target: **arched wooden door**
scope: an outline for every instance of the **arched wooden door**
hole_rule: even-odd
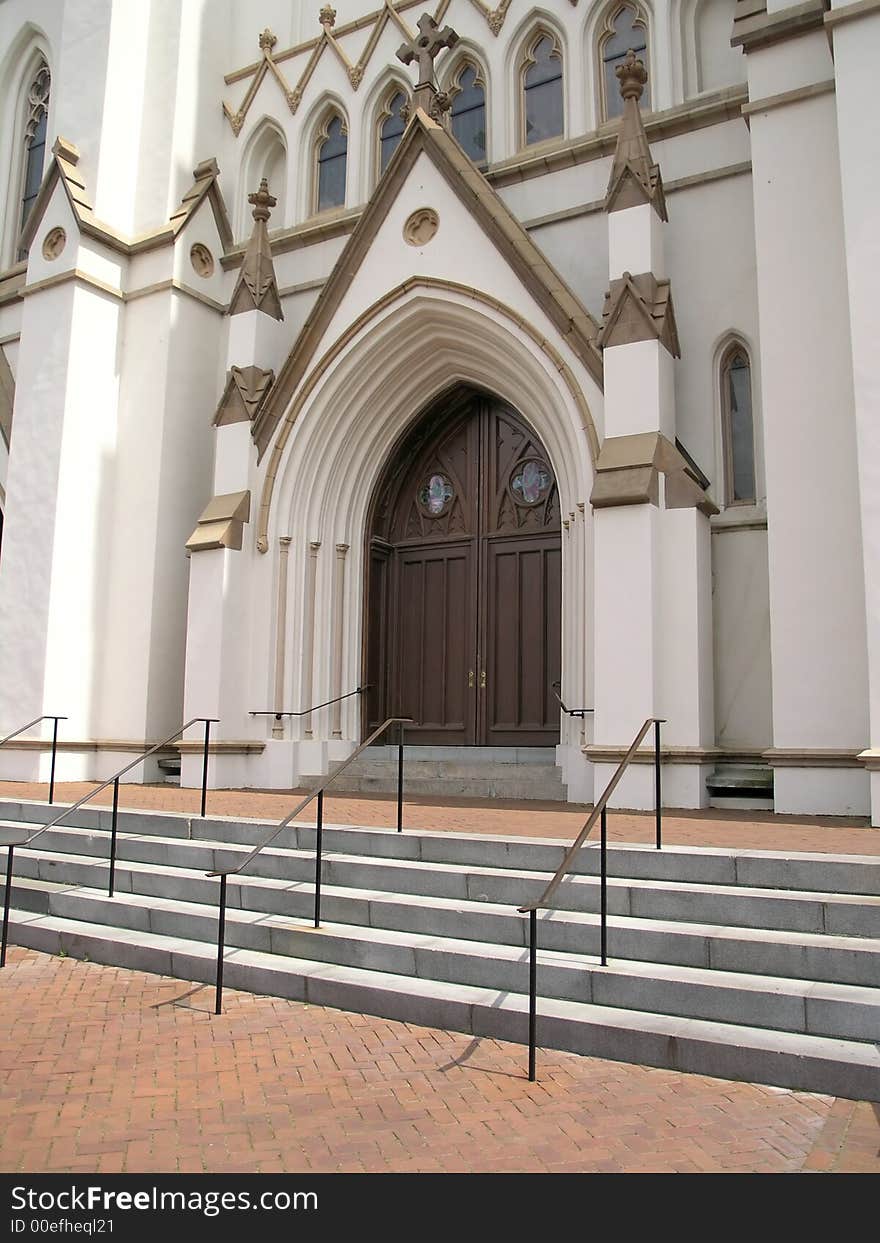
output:
[[[561,587],[560,506],[555,478],[543,445],[514,410],[493,397],[460,390],[423,416],[387,468],[377,492],[371,533],[366,618],[367,727],[374,726],[391,714],[414,718],[406,736],[414,744],[513,746],[555,745],[559,739],[559,708],[551,687],[560,675]]]

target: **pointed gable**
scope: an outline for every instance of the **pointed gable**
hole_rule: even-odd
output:
[[[61,182],[73,212],[80,224],[92,220],[92,207],[81,172],[78,170],[79,152],[74,144],[59,136],[53,145],[51,162],[45,173],[38,193],[17,242],[16,250],[29,250],[56,185]]]
[[[598,324],[451,135],[419,108],[415,110],[395,153],[338,260],[254,424],[254,436],[261,456],[265,452],[280,418],[300,384],[319,345],[419,156],[426,156],[557,329],[600,387],[602,382],[602,361],[597,344]]]
[[[600,349],[645,340],[659,340],[674,357],[680,357],[680,348],[671,295],[671,286],[668,280],[657,280],[652,273],[644,273],[634,277],[626,271],[620,279],[612,281],[610,289],[606,294],[602,328],[598,338]]]
[[[231,249],[234,239],[225,204],[218,184],[219,168],[215,159],[211,158],[200,163],[193,171],[193,184],[183,197],[180,205],[172,214],[169,222],[175,238],[184,230],[197,211],[202,202],[207,198],[211,207],[217,229],[224,251]]]

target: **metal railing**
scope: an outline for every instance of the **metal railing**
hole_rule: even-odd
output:
[[[262,710],[249,712],[249,716],[270,716],[277,720],[281,720],[285,717],[298,718],[309,716],[314,712],[357,695],[361,695],[368,690],[372,689],[372,684],[367,684],[359,687],[352,691],[304,710],[292,711]]]
[[[655,842],[657,850],[662,848],[661,776],[660,727],[666,719],[650,717],[645,721],[593,808],[592,812],[575,840],[566,852],[561,864],[538,900],[518,908],[519,913],[529,915],[529,1080],[534,1083],[536,1076],[537,1014],[537,953],[538,949],[537,910],[549,908],[553,897],[562,881],[571,869],[574,859],[598,820],[600,821],[600,959],[602,967],[607,965],[607,803],[652,725],[654,729],[655,823]]]
[[[585,719],[586,715],[595,711],[593,708],[588,707],[573,709],[568,708],[561,696],[561,682],[557,681],[551,685],[552,691],[560,706],[562,712],[574,718]]]
[[[397,787],[397,833],[403,832],[404,725],[413,723],[411,718],[391,717],[379,726],[330,774],[311,790],[265,839],[252,849],[244,859],[235,866],[206,873],[209,878],[219,878],[220,883],[215,996],[215,1015],[222,1014],[223,975],[228,877],[241,873],[260,853],[276,839],[279,835],[310,802],[317,798],[315,879],[314,890],[314,927],[320,927],[323,820],[324,791],[361,753],[394,724],[399,725]]]
[[[218,718],[193,718],[161,742],[156,744],[138,756],[109,778],[91,790],[80,799],[19,844],[23,848],[27,848],[45,833],[56,827],[64,820],[112,784],[114,788],[112,811],[108,896],[112,898],[114,894],[119,793],[119,784],[121,777],[156,752],[163,749],[176,740],[191,726],[197,723],[205,723],[201,801],[201,816],[205,817],[206,805],[210,725],[217,722]],[[5,966],[15,846],[10,844],[7,848],[7,864],[2,932],[0,936],[0,967]]]
[[[58,734],[58,721],[67,720],[66,716],[43,714],[17,729],[0,740],[0,748],[10,741],[23,733],[32,726],[46,720],[54,721],[53,731],[52,752],[48,801],[51,806],[54,800],[54,795]]]

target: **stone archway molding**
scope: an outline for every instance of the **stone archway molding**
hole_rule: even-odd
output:
[[[257,525],[257,549],[262,554],[269,549],[269,523],[275,488],[284,456],[284,451],[294,426],[311,396],[344,350],[375,320],[392,307],[415,291],[435,291],[450,295],[495,313],[509,326],[522,332],[548,360],[565,385],[578,412],[590,451],[591,464],[595,466],[599,451],[599,439],[590,406],[574,372],[558,350],[519,313],[499,300],[480,290],[436,277],[413,276],[389,291],[358,316],[324,354],[305,379],[284,418],[271,452],[262,489]]]

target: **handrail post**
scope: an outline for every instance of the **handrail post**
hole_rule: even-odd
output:
[[[224,872],[220,877],[220,893],[218,919],[218,943],[215,994],[215,1015],[219,1016],[222,1012],[224,950],[227,891],[227,876]]]
[[[119,792],[119,777],[114,782],[114,787],[112,811],[110,857],[109,889],[108,896],[112,898],[114,894],[115,868],[116,862],[117,834]]]
[[[528,1076],[529,1082],[536,1082],[536,1045],[537,1023],[537,910],[533,909],[529,911],[530,941],[529,1002],[529,1047]]]
[[[322,788],[317,795],[316,853],[315,887],[314,900],[314,925],[316,929],[320,926],[321,904],[321,880],[322,858],[323,814],[323,804],[324,792]]]
[[[398,754],[397,804],[397,833],[402,832],[403,824],[403,791],[404,769],[404,727],[402,721],[399,725]]]
[[[48,801],[51,806],[54,800],[54,795],[56,764],[58,733],[58,727],[59,717],[55,716],[53,719],[53,734],[52,751],[50,772],[49,795]]]
[[[601,814],[600,859],[600,934],[601,966],[607,966],[607,809],[603,806]]]
[[[209,741],[211,720],[205,719],[205,731],[203,763],[201,802],[200,817],[205,819],[206,811],[207,785],[208,775]]]
[[[654,758],[655,780],[655,816],[656,838],[656,849],[661,849],[662,843],[661,777],[660,720],[655,718],[654,727]]]
[[[0,939],[0,968],[5,967],[7,950],[9,916],[11,901],[14,847],[10,844],[7,848],[7,863],[4,904],[2,927],[2,939]]]

